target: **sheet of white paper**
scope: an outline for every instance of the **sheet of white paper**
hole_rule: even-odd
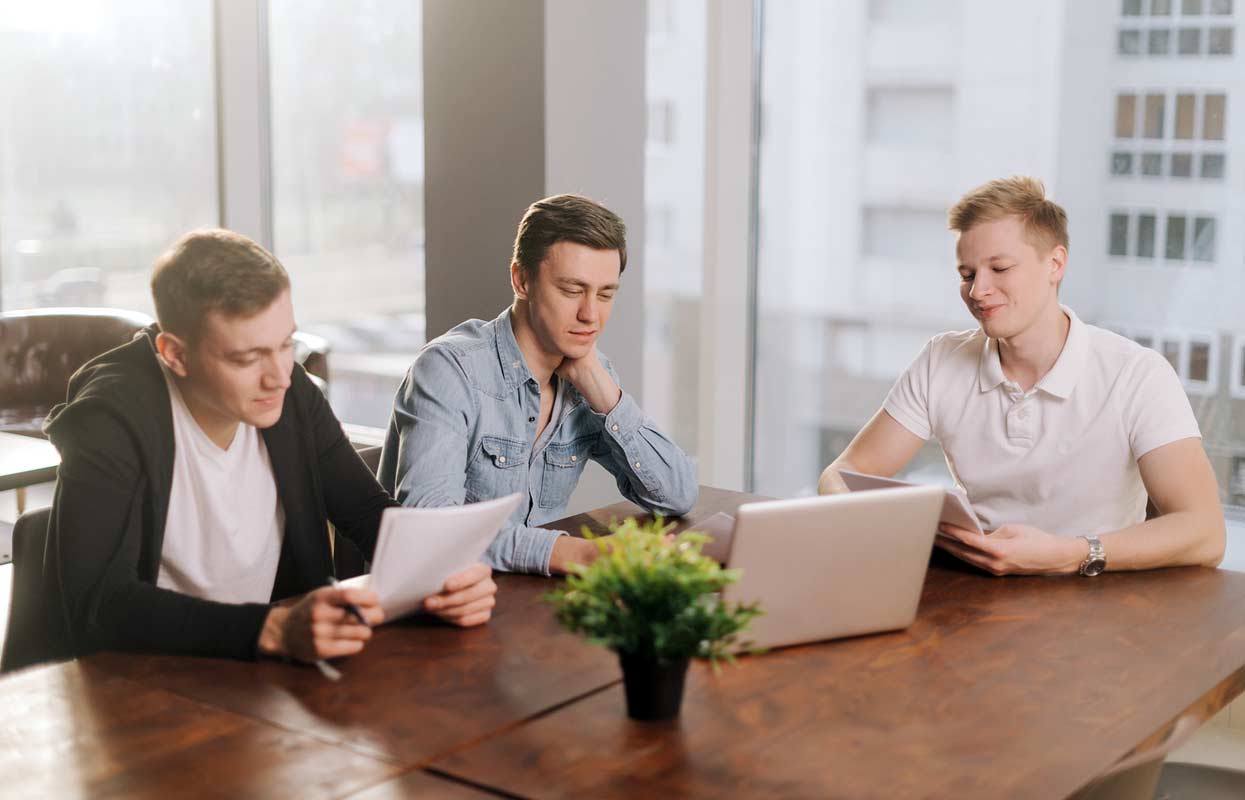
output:
[[[947,523],[983,534],[979,520],[966,495],[958,487],[946,490],[940,518],[940,523]],[[895,479],[876,476],[840,469],[839,474],[850,491],[861,491],[914,486],[918,484]]]
[[[468,505],[433,508],[388,508],[383,515],[370,574],[343,581],[342,586],[367,587],[376,592],[387,621],[395,620],[418,609],[425,598],[439,592],[448,578],[479,561],[505,521],[523,498],[523,494],[515,493],[502,498]]]

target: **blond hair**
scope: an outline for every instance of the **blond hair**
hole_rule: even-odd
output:
[[[978,224],[1012,216],[1018,217],[1023,223],[1027,241],[1043,254],[1060,245],[1068,249],[1069,243],[1066,213],[1062,207],[1047,198],[1044,184],[1038,179],[1027,176],[1014,176],[990,181],[966,193],[948,212],[948,229],[962,234]]]

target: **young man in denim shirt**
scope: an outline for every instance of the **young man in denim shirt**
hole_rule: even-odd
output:
[[[580,195],[556,195],[530,205],[520,224],[509,269],[515,302],[492,321],[468,320],[424,346],[397,392],[380,464],[380,481],[403,505],[429,507],[476,502],[519,492],[527,497],[493,542],[484,560],[500,570],[545,574],[565,572],[570,564],[592,562],[598,551],[595,544],[538,526],[565,516],[565,506],[588,459],[597,461],[614,476],[624,497],[650,510],[667,515],[684,515],[694,506],[698,491],[694,468],[687,456],[646,417],[633,398],[621,390],[615,371],[594,346],[608,320],[626,261],[625,225],[613,212]]]

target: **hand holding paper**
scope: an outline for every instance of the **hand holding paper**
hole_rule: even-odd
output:
[[[344,581],[343,586],[369,588],[377,594],[386,619],[392,620],[422,609],[458,625],[469,626],[485,621],[490,614],[496,589],[489,568],[479,562],[485,551],[523,496],[517,493],[499,499],[462,506],[431,508],[389,508],[382,518],[371,574]]]

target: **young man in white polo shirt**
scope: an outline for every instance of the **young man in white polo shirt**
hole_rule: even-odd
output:
[[[965,489],[987,534],[941,525],[937,545],[992,574],[1099,574],[1103,569],[1130,570],[1182,565],[1216,566],[1224,555],[1225,527],[1216,480],[1201,444],[1198,425],[1176,374],[1162,356],[1113,333],[1081,322],[1056,296],[1069,258],[1066,215],[1035,178],[1016,177],[989,182],[965,195],[949,212],[949,228],[957,234],[956,252],[961,296],[980,328],[934,336],[894,386],[879,411],[821,476],[820,493],[844,491],[839,468],[889,477],[903,468],[931,436],[941,444],[954,479]],[[1160,512],[1157,518],[1146,520],[1147,497]]]

